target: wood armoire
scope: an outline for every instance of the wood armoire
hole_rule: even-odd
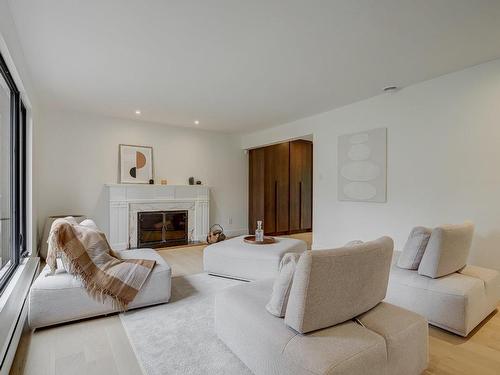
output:
[[[297,140],[255,149],[249,150],[249,233],[254,233],[256,228],[256,222],[261,219],[264,224],[264,232],[268,235],[278,235],[312,231],[312,142],[304,140]]]

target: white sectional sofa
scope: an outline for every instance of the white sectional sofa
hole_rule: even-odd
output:
[[[50,275],[50,268],[46,266],[31,286],[29,297],[28,321],[31,329],[112,313],[117,311],[109,300],[103,303],[97,301],[89,297],[80,280],[64,271],[60,262],[56,274]],[[155,260],[156,264],[142,288],[129,306],[130,309],[168,302],[171,294],[171,268],[154,249],[138,249],[136,250],[125,250],[118,253],[122,259],[148,259]]]
[[[417,314],[381,301],[385,297],[392,252],[392,241],[388,237],[349,248],[307,251],[300,256],[294,274],[284,319],[271,314],[265,308],[273,291],[274,279],[265,279],[228,288],[217,295],[215,308],[216,332],[223,342],[256,374],[333,375],[366,375],[418,375],[427,367],[428,355],[428,328],[426,320]]]
[[[385,301],[413,311],[425,317],[429,323],[462,336],[466,336],[495,309],[500,298],[500,275],[499,271],[469,265],[457,272],[438,278],[431,278],[419,274],[417,270],[400,269],[396,264],[401,253],[396,252],[393,260],[387,293]]]

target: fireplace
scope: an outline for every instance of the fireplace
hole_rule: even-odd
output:
[[[137,247],[165,247],[179,245],[184,245],[188,243],[188,210],[170,210],[168,211],[142,211],[137,213]]]

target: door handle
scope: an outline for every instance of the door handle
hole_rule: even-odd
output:
[[[299,184],[299,229],[302,229],[303,225],[302,220],[302,181],[300,181]]]
[[[278,198],[279,200],[278,191],[278,182],[279,181],[275,180],[275,232],[279,231],[278,230]]]

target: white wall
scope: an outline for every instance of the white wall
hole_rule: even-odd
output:
[[[402,247],[412,226],[419,225],[433,226],[444,223],[459,223],[469,219],[476,223],[476,232],[469,262],[500,269],[500,60],[488,63],[411,86],[393,94],[382,95],[328,112],[270,129],[242,136],[242,147],[246,149],[312,133],[314,137],[314,222],[313,239],[315,248],[340,245],[352,239],[368,240],[382,235],[391,235],[395,240],[397,249]],[[388,127],[388,202],[383,204],[371,203],[341,202],[337,200],[337,135],[378,127]]]
[[[36,121],[36,96],[27,69],[27,65],[19,41],[9,5],[7,0],[0,0],[0,51],[19,90],[28,112],[29,120],[27,126],[27,197],[27,209],[28,213],[27,220],[27,249],[32,252],[36,247],[36,203],[34,199],[34,180],[32,174],[33,152],[32,146],[33,125]],[[8,373],[13,360],[22,330],[25,322],[19,319],[22,307],[35,271],[35,260],[30,260],[22,265],[17,269],[2,295],[2,301],[0,301],[0,357],[5,358],[0,369],[1,374]]]
[[[0,0],[0,51],[6,63],[19,91],[26,108],[28,116],[27,127],[27,188],[27,208],[28,212],[27,225],[28,234],[27,245],[30,251],[36,247],[36,241],[37,237],[36,232],[36,204],[34,186],[36,182],[32,173],[33,165],[33,146],[32,141],[34,130],[34,124],[37,118],[37,97],[30,77],[25,59],[19,40],[8,2],[5,0]]]
[[[39,199],[39,230],[43,225],[45,218],[50,215],[63,214],[83,214],[96,219],[99,225],[104,225],[103,220],[106,207],[104,200],[104,183],[118,183],[118,144],[152,145],[155,171],[155,180],[167,179],[169,184],[186,185],[189,177],[193,176],[211,188],[210,215],[210,223],[221,223],[228,234],[238,234],[247,229],[247,156],[240,146],[240,138],[232,135],[185,128],[171,127],[165,125],[118,119],[71,112],[42,112],[36,139],[38,146],[37,150]],[[233,224],[228,224],[231,217]]]

